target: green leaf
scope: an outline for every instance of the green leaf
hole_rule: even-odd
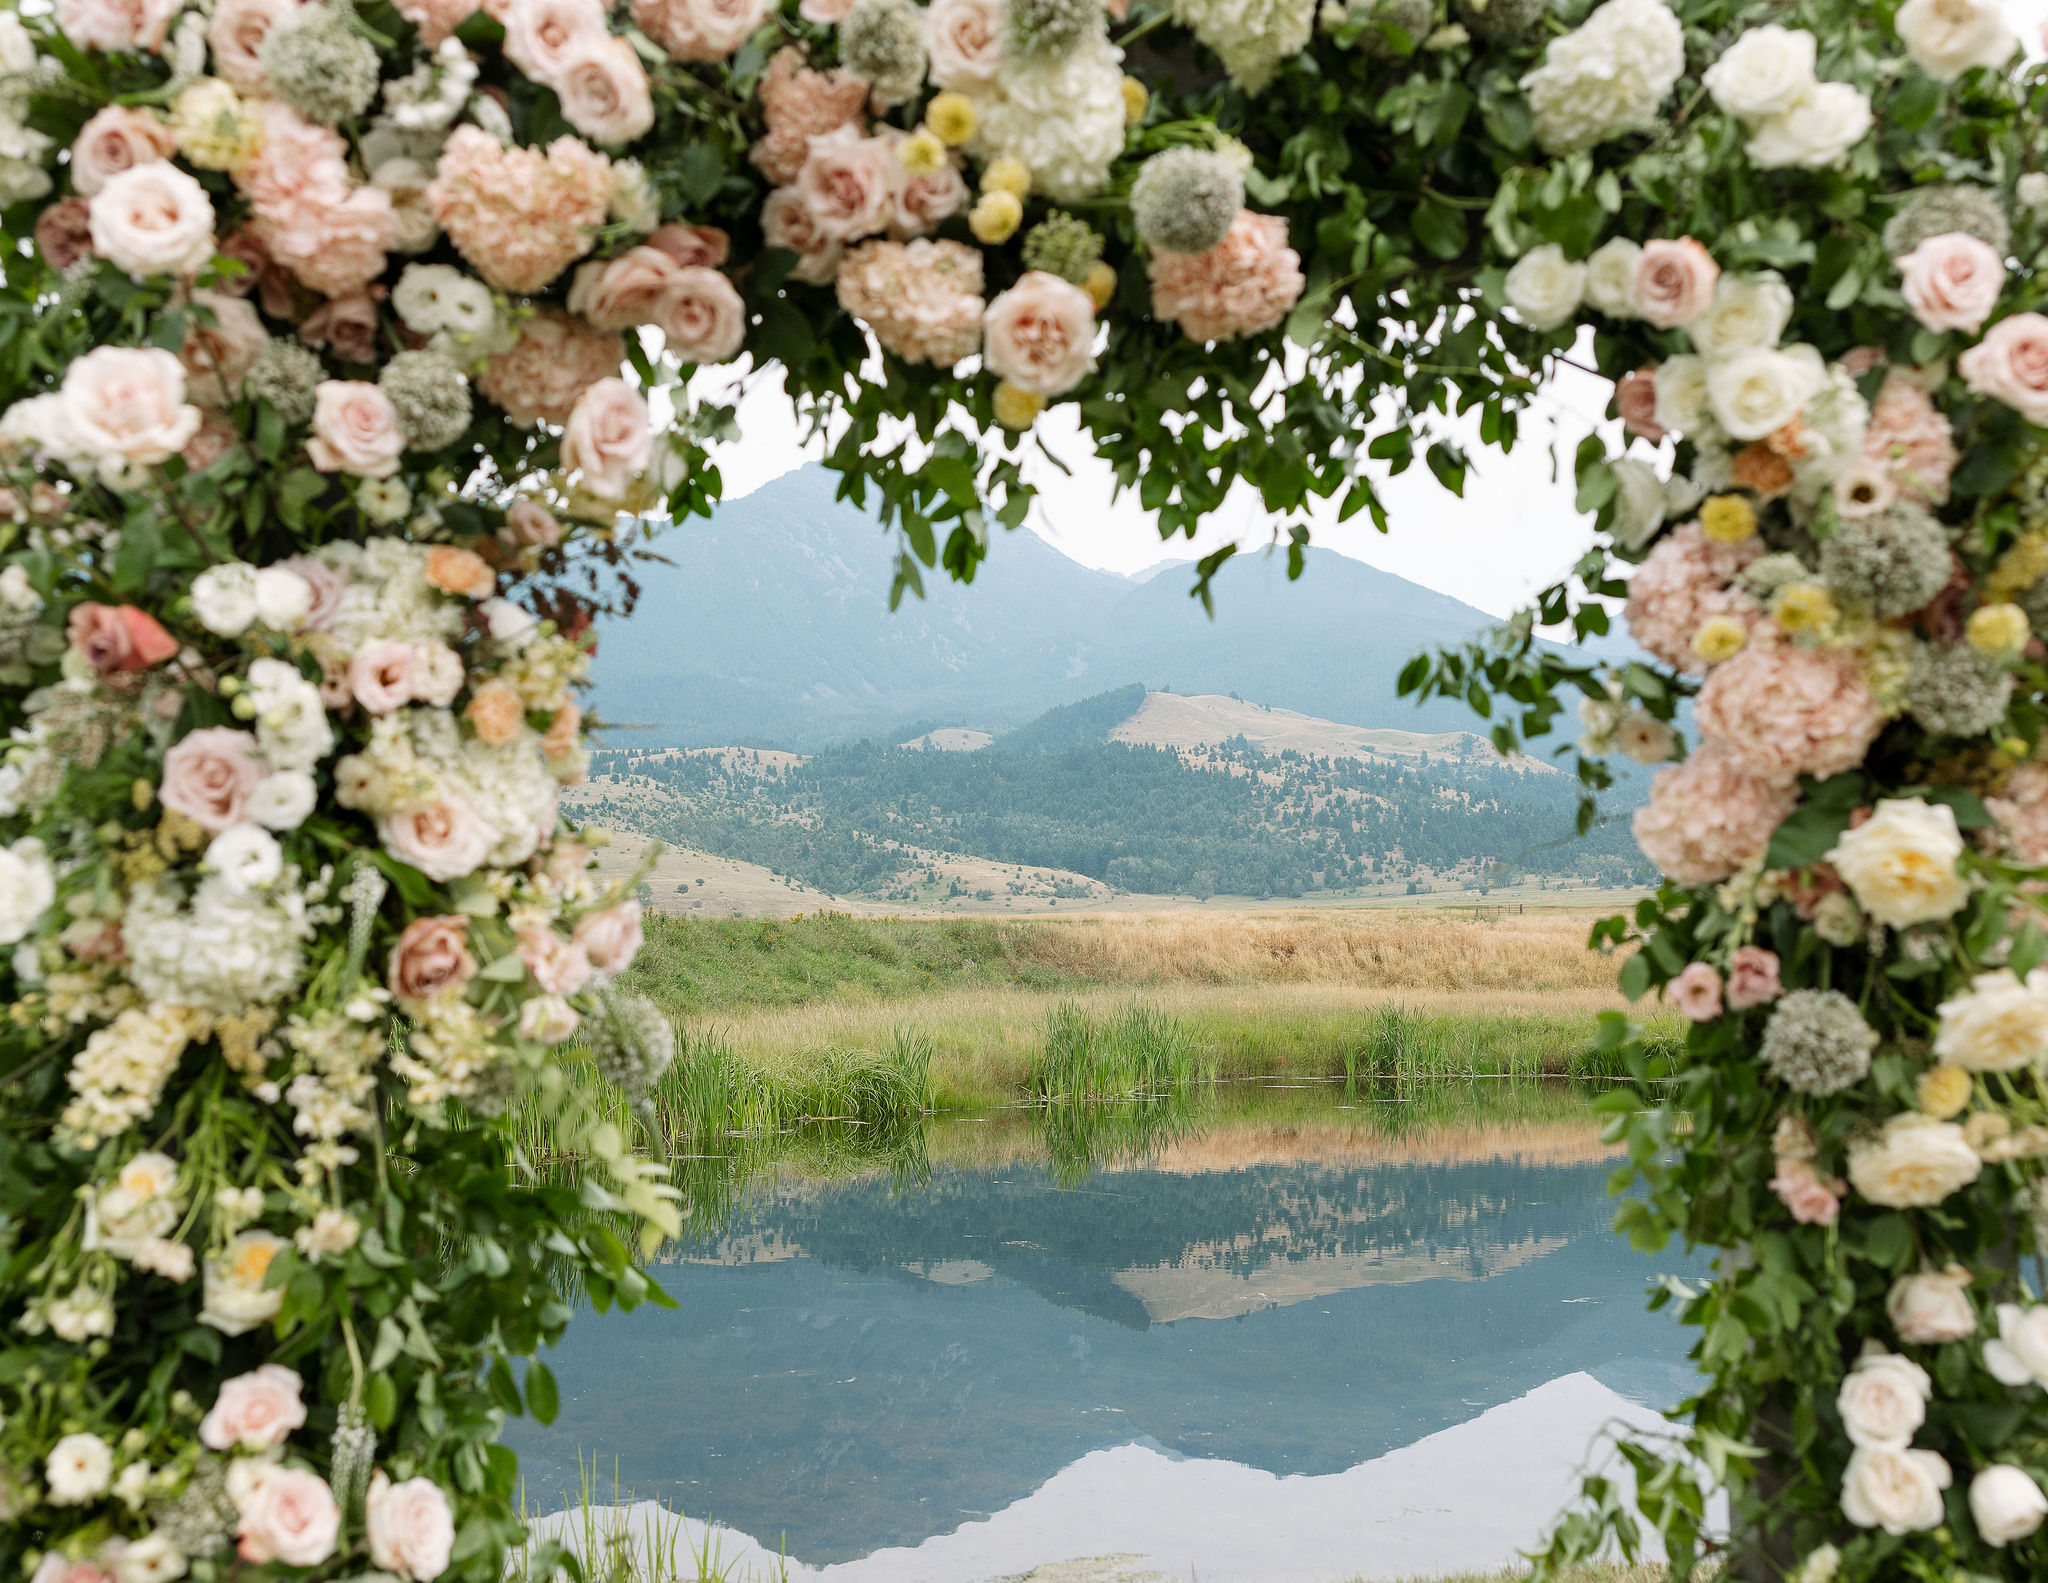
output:
[[[1645,953],[1639,951],[1628,959],[1623,965],[1619,975],[1619,986],[1625,997],[1631,1001],[1639,1000],[1650,989],[1652,980],[1650,963]]]
[[[1414,235],[1423,247],[1440,259],[1449,260],[1457,258],[1466,248],[1468,237],[1468,229],[1463,213],[1433,200],[1425,199],[1416,209],[1411,222]]]
[[[553,1423],[559,1412],[559,1399],[556,1381],[546,1365],[536,1359],[529,1362],[526,1372],[525,1387],[527,1406],[536,1420],[544,1425]]]
[[[1766,855],[1766,867],[1785,869],[1804,867],[1822,861],[1847,827],[1850,816],[1864,794],[1860,776],[1850,774],[1836,777],[1816,788],[1802,805],[1775,830]]]

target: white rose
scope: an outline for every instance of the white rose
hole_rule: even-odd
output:
[[[1938,1527],[1945,1517],[1942,1493],[1952,1483],[1952,1472],[1940,1454],[1925,1450],[1859,1447],[1852,1455],[1844,1475],[1841,1504],[1844,1517],[1861,1528],[1881,1527],[1894,1537]]]
[[[1657,367],[1654,376],[1655,404],[1654,417],[1659,426],[1679,434],[1695,437],[1711,425],[1707,380],[1708,368],[1704,359],[1687,354],[1679,354],[1668,358]]]
[[[1907,1358],[1880,1349],[1867,1352],[1856,1360],[1838,1391],[1837,1405],[1850,1441],[1860,1447],[1905,1448],[1925,1420],[1927,1402],[1931,1398],[1932,1382],[1925,1370]]]
[[[283,851],[273,836],[256,824],[244,823],[231,826],[214,837],[206,849],[205,864],[222,877],[233,892],[242,893],[274,884],[283,872]]]
[[[1794,311],[1790,288],[1775,274],[1744,275],[1724,274],[1716,281],[1713,302],[1686,330],[1701,355],[1709,360],[1722,361],[1746,349],[1776,347]]]
[[[2048,1053],[2048,970],[2035,968],[2023,983],[2008,969],[1975,976],[1970,991],[1941,1003],[1934,1055],[1948,1064],[1979,1072],[2011,1072],[2039,1063]]]
[[[1663,523],[1666,497],[1664,483],[1653,467],[1636,457],[1623,457],[1610,464],[1618,486],[1610,530],[1614,540],[1625,548],[1633,550],[1647,543]]]
[[[299,827],[317,804],[317,788],[311,775],[302,770],[286,770],[273,773],[258,781],[249,799],[248,814],[252,821],[271,830],[283,831]]]
[[[40,839],[25,837],[0,850],[0,945],[11,945],[26,938],[55,900],[55,876]]]
[[[1901,1340],[1919,1345],[1937,1345],[1965,1338],[1975,1332],[1978,1323],[1966,1291],[1968,1277],[1945,1273],[1923,1272],[1898,1279],[1887,1294],[1886,1313]]]
[[[1836,164],[1867,135],[1874,121],[1867,95],[1850,83],[1825,82],[1813,84],[1791,109],[1757,123],[1745,153],[1758,168],[1799,167],[1817,169]]]
[[[1906,0],[1895,16],[1895,28],[1912,61],[1935,81],[1949,82],[1972,68],[1998,68],[2007,62],[2018,47],[2018,39],[2006,23],[1998,0]]]
[[[2032,1535],[2048,1517],[2048,1502],[2035,1478],[2019,1467],[2000,1464],[1981,1469],[1971,1483],[1968,1499],[1973,1521],[1985,1542],[1995,1548]]]
[[[284,1289],[265,1289],[264,1281],[275,1255],[288,1245],[284,1239],[266,1231],[252,1229],[240,1233],[224,1252],[206,1259],[200,1321],[231,1337],[241,1335],[274,1318],[283,1305]]]
[[[1853,1187],[1865,1200],[1891,1208],[1930,1207],[1976,1179],[1983,1165],[1960,1126],[1909,1112],[1892,1118],[1879,1134],[1850,1144],[1846,1172]]]
[[[87,1431],[64,1436],[54,1446],[46,1458],[45,1475],[51,1505],[77,1505],[90,1501],[105,1493],[110,1486],[113,1461],[111,1448],[98,1436]]]
[[[1743,441],[1758,440],[1792,422],[1826,381],[1825,367],[1809,346],[1777,350],[1755,347],[1708,368],[1707,393],[1715,419],[1730,436]]]
[[[1636,242],[1617,237],[1602,245],[1587,259],[1584,289],[1585,302],[1612,319],[1632,318],[1631,289],[1642,249]]]
[[[428,1478],[414,1478],[393,1485],[381,1470],[374,1475],[365,1502],[365,1532],[372,1560],[380,1567],[420,1583],[436,1578],[448,1567],[454,1535],[453,1513],[443,1492]]]
[[[304,620],[312,608],[313,593],[310,583],[298,573],[286,567],[273,566],[258,570],[254,580],[253,595],[256,618],[265,626],[280,632],[294,631]]]
[[[1813,33],[1769,24],[1748,30],[1703,74],[1702,82],[1722,111],[1749,121],[1789,112],[1814,82],[1817,41]]]
[[[1951,808],[1915,799],[1881,799],[1873,816],[1858,828],[1845,832],[1827,856],[1866,913],[1894,928],[1949,918],[1963,907],[1969,896],[1968,882],[1956,867],[1965,847]]]
[[[117,1583],[167,1583],[184,1576],[188,1568],[187,1560],[173,1538],[162,1530],[156,1530],[140,1539],[124,1544],[111,1558]],[[123,1471],[124,1480],[139,1470],[138,1488],[130,1507],[140,1509],[149,1470],[146,1463],[136,1462]]]
[[[237,560],[211,565],[195,577],[190,592],[194,615],[209,631],[224,637],[237,637],[258,619],[257,587],[259,571],[252,565]]]
[[[1983,1360],[1987,1371],[2002,1383],[2014,1387],[2035,1383],[2048,1384],[2048,1305],[2037,1305],[2025,1309],[2010,1303],[1999,1305],[1996,1310],[2000,1334],[1984,1343]]]
[[[1531,329],[1553,330],[1569,322],[1577,312],[1585,292],[1588,266],[1569,261],[1560,245],[1551,242],[1530,250],[1509,270],[1504,284],[1507,304]]]
[[[482,602],[478,607],[494,640],[515,651],[522,648],[532,639],[537,629],[537,619],[522,607],[503,597],[493,597]]]
[[[1577,30],[1549,42],[1541,65],[1521,79],[1539,143],[1552,153],[1577,152],[1615,135],[1653,126],[1660,105],[1684,71],[1684,32],[1674,13],[1659,0],[1606,0]]]
[[[137,281],[161,275],[191,276],[210,262],[215,253],[215,213],[205,189],[187,173],[168,161],[152,161],[113,175],[90,201],[89,221],[94,250]]]

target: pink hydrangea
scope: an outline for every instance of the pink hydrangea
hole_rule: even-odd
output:
[[[1720,975],[1711,965],[1704,962],[1695,962],[1687,965],[1666,988],[1667,998],[1685,1019],[1695,1022],[1708,1022],[1720,1016],[1723,1009],[1723,983]]]
[[[1177,321],[1185,334],[1198,342],[1222,341],[1267,330],[1279,324],[1299,301],[1304,285],[1298,254],[1287,245],[1288,228],[1285,219],[1241,209],[1223,240],[1207,251],[1193,255],[1155,252],[1148,266],[1155,318]]]
[[[1905,497],[1930,505],[1945,504],[1958,455],[1951,426],[1926,391],[1895,373],[1886,378],[1872,407],[1863,454],[1886,465]]]
[[[582,320],[555,308],[543,306],[520,323],[517,342],[507,351],[491,358],[476,382],[478,392],[504,409],[511,423],[527,428],[538,422],[565,423],[583,392],[600,380],[617,375],[625,352],[617,333],[598,331]]]
[[[334,299],[359,293],[384,272],[396,218],[389,192],[368,185],[353,188],[338,202],[321,197],[255,209],[251,227],[272,258],[310,288]]]
[[[1734,763],[1754,774],[1786,777],[1804,774],[1825,778],[1859,765],[1882,724],[1875,698],[1852,656],[1836,650],[1807,650],[1790,644],[1759,640],[1715,669],[1696,697],[1696,720],[1703,738],[1720,746]]]
[[[538,293],[595,245],[597,230],[606,223],[611,185],[610,162],[575,137],[559,137],[544,150],[503,146],[480,128],[462,125],[449,135],[427,195],[440,225],[460,252],[491,284],[506,292]]]
[[[794,182],[808,156],[810,138],[858,121],[869,95],[865,81],[842,69],[826,73],[806,68],[802,52],[792,47],[781,50],[772,58],[757,91],[768,134],[751,148],[749,158],[771,181],[782,187]]]
[[[1753,600],[1730,586],[1735,576],[1762,552],[1756,537],[1734,546],[1710,542],[1697,523],[1687,523],[1664,537],[1630,577],[1626,616],[1631,634],[1644,649],[1679,671],[1699,673],[1707,667],[1692,645],[1701,624],[1710,617],[1731,616],[1748,624],[1760,613]]]
[[[908,243],[871,241],[846,253],[835,282],[840,305],[866,325],[884,348],[908,362],[950,367],[980,348],[984,307],[982,258],[979,250],[953,241],[916,240]]]
[[[1735,1011],[1749,1010],[1774,1000],[1782,993],[1779,956],[1766,948],[1750,945],[1737,948],[1731,955],[1726,986],[1726,1001],[1729,1009]]]
[[[1774,831],[1797,803],[1797,786],[1792,776],[1759,776],[1740,767],[1724,752],[1709,744],[1682,764],[1656,774],[1649,802],[1634,815],[1633,831],[1640,849],[1666,876],[1685,885],[1720,881],[1765,850]]]
[[[2003,795],[1986,799],[1986,806],[1995,818],[2015,858],[2026,865],[2048,865],[2048,765],[2029,763],[2018,768],[2009,779]]]
[[[1845,1185],[1838,1179],[1823,1179],[1811,1161],[1781,1154],[1776,1161],[1776,1173],[1769,1184],[1797,1221],[1803,1224],[1826,1226],[1834,1224],[1839,1212],[1841,1195]]]

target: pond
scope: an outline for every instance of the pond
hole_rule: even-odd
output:
[[[617,1489],[726,1526],[724,1556],[787,1555],[790,1577],[964,1583],[1080,1557],[1126,1558],[1101,1575],[1253,1580],[1400,1577],[1503,1563],[1539,1536],[1604,1423],[1650,1423],[1688,1390],[1687,1332],[1643,1301],[1656,1272],[1700,1273],[1681,1253],[1649,1261],[1610,1233],[1609,1154],[1577,1096],[1435,1105],[1433,1123],[1340,1089],[1256,1094],[1140,1138],[1098,1146],[1092,1170],[1032,1118],[1010,1115],[935,1128],[915,1169],[818,1176],[769,1170],[661,1258],[656,1273],[678,1306],[581,1320],[549,1360],[562,1389],[557,1423],[511,1427],[535,1507],[559,1506],[596,1462],[602,1499]]]

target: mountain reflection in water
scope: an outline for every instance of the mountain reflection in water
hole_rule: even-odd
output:
[[[1063,1189],[1045,1167],[998,1151],[980,1168],[940,1167],[917,1189],[877,1179],[762,1184],[716,1232],[671,1249],[657,1275],[679,1306],[578,1323],[552,1357],[563,1408],[552,1428],[516,1422],[507,1435],[542,1506],[576,1488],[578,1451],[616,1459],[632,1492],[722,1522],[815,1567],[921,1543],[1017,1505],[1092,1453],[1129,1446],[1284,1476],[1340,1474],[1577,1373],[1635,1403],[1664,1406],[1685,1393],[1687,1339],[1669,1315],[1644,1312],[1644,1285],[1657,1268],[1610,1233],[1609,1157],[1588,1126],[1453,1131],[1391,1143],[1361,1127],[1342,1124],[1214,1134]],[[1559,1457],[1584,1451],[1584,1423]]]

